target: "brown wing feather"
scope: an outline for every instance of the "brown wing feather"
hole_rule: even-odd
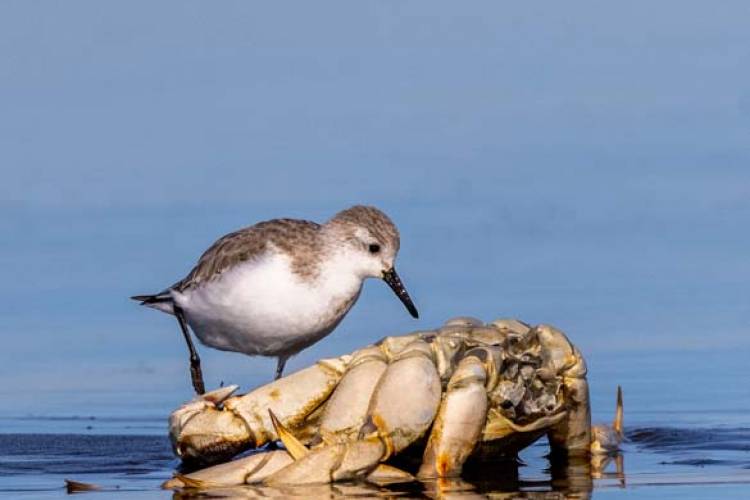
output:
[[[318,236],[320,225],[313,222],[293,219],[274,219],[241,229],[223,236],[204,252],[196,265],[186,277],[171,288],[180,292],[204,282],[214,279],[227,269],[242,262],[249,261],[260,257],[267,251],[270,244],[282,251],[289,253],[294,249],[293,270],[304,277],[314,276],[317,271],[321,246]]]

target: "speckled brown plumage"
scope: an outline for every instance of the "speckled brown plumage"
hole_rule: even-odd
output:
[[[388,216],[374,207],[355,206],[338,213],[323,225],[304,220],[276,219],[259,223],[223,236],[207,249],[185,278],[158,294],[132,296],[141,304],[176,316],[190,352],[191,379],[198,394],[204,391],[200,363],[189,332],[189,326],[201,342],[211,347],[253,355],[274,356],[278,358],[276,376],[281,376],[285,362],[289,357],[327,335],[336,327],[356,301],[366,278],[382,278],[416,319],[419,314],[395,271],[394,264],[400,245],[398,230]]]
[[[319,264],[322,242],[318,236],[321,226],[314,222],[292,219],[275,219],[256,224],[225,235],[214,243],[200,258],[197,264],[185,278],[173,286],[175,290],[182,291],[214,278],[227,269],[242,262],[250,261],[259,257],[272,245],[279,250],[292,256],[292,269],[302,277],[310,277],[314,275]]]
[[[336,214],[327,224],[336,225],[347,226],[351,228],[362,227],[367,227],[372,235],[383,245],[392,244],[396,253],[399,250],[400,242],[399,232],[394,224],[388,216],[376,208],[368,206],[357,205]]]
[[[324,225],[309,221],[285,218],[266,221],[228,234],[222,237],[203,253],[196,265],[186,277],[170,288],[181,292],[217,277],[226,270],[242,262],[251,261],[263,255],[268,249],[270,245],[292,257],[292,270],[303,279],[312,279],[317,276],[326,242],[321,236],[321,231],[328,226],[341,235],[349,233],[352,239],[357,228],[366,227],[375,238],[383,245],[393,245],[395,252],[399,249],[399,232],[389,217],[374,207],[357,205],[340,212]]]

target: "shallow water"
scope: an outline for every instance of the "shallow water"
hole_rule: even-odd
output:
[[[216,496],[329,496],[346,495],[411,496],[480,497],[485,494],[518,493],[524,498],[561,498],[616,497],[628,491],[646,498],[699,498],[746,494],[750,489],[750,428],[715,428],[645,427],[627,429],[628,441],[622,454],[622,472],[618,474],[614,459],[600,478],[590,480],[586,468],[550,467],[545,443],[541,441],[523,452],[519,463],[486,464],[481,471],[471,470],[466,480],[394,486],[386,488],[349,484],[296,489],[242,488],[215,491]],[[69,479],[101,485],[102,491],[85,493],[94,497],[124,498],[170,497],[173,493],[159,490],[159,484],[171,475],[178,462],[173,458],[167,437],[155,435],[14,434],[3,434],[0,440],[0,495],[18,498],[52,498],[65,495],[64,480]]]
[[[544,439],[522,452],[519,463],[500,462],[469,470],[464,481],[403,485],[375,489],[361,485],[339,485],[283,490],[248,488],[217,491],[213,495],[252,497],[257,496],[425,496],[447,498],[505,498],[505,493],[512,498],[618,498],[624,494],[647,498],[733,498],[750,496],[750,390],[742,383],[749,375],[743,352],[712,352],[676,352],[602,353],[588,356],[594,421],[609,421],[614,408],[614,389],[619,382],[624,388],[627,441],[622,454],[622,473],[618,473],[614,459],[599,479],[590,479],[589,469],[579,467],[550,466]],[[65,394],[57,393],[24,402],[22,408],[36,408],[38,414],[14,415],[11,410],[0,416],[0,496],[12,498],[53,498],[65,496],[64,479],[99,484],[103,491],[82,493],[93,498],[170,498],[174,493],[158,489],[161,482],[170,477],[178,462],[173,457],[166,434],[166,415],[175,404],[176,394],[141,393],[136,400],[134,394]],[[80,409],[78,414],[65,413],[65,407]]]

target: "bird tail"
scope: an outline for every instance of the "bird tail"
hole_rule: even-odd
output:
[[[613,423],[613,430],[620,435],[624,434],[623,433],[623,404],[622,389],[618,384],[617,393],[617,397],[616,410],[615,417]]]
[[[165,312],[169,314],[174,314],[174,303],[171,295],[168,290],[152,295],[138,295],[130,297],[133,300],[138,301],[142,305]]]

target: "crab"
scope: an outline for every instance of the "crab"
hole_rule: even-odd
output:
[[[167,488],[214,487],[261,483],[274,486],[364,480],[378,484],[430,478],[458,478],[467,460],[514,455],[546,434],[553,455],[588,460],[591,455],[605,455],[617,449],[622,432],[592,429],[586,364],[580,352],[559,329],[548,325],[531,326],[515,319],[499,319],[486,324],[472,317],[452,318],[438,329],[387,338],[346,355],[322,361],[242,395],[234,396],[238,386],[224,387],[199,396],[175,410],[168,421],[174,452],[188,465],[220,463],[188,474],[177,474],[163,485]],[[416,455],[418,464],[408,472],[394,465]],[[259,451],[227,463],[231,457],[252,448]],[[269,444],[281,440],[285,448],[269,450]]]

